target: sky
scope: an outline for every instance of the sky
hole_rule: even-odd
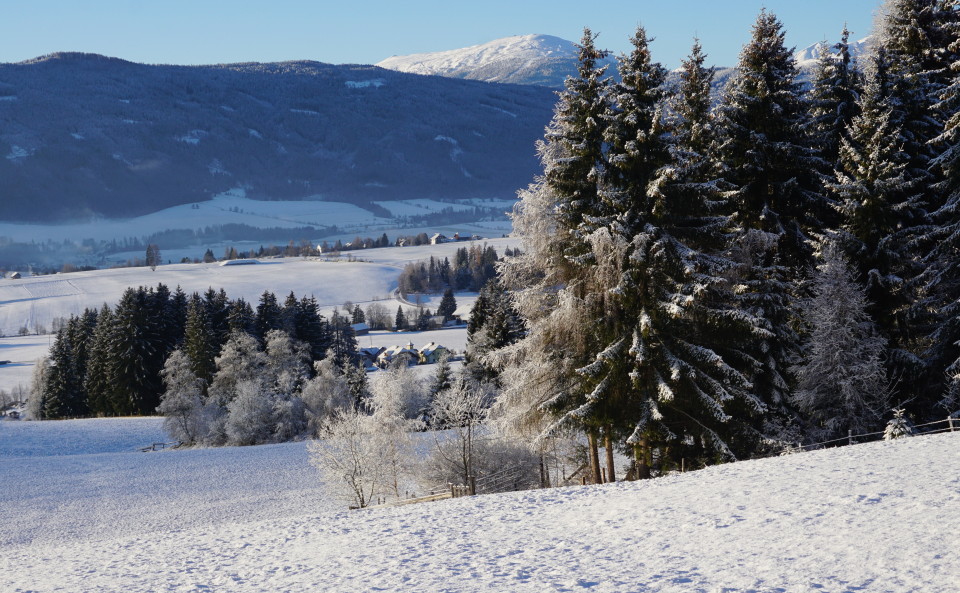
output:
[[[740,49],[749,39],[751,25],[762,7],[777,15],[787,31],[787,44],[800,49],[823,40],[835,41],[846,22],[855,40],[869,35],[880,0],[608,0],[594,4],[578,0],[476,0],[468,3],[455,0],[268,0],[165,0],[160,2],[137,0],[0,0],[0,62],[18,62],[61,50],[97,53],[141,63],[164,64],[201,64],[295,60],[372,64],[391,56],[462,48],[513,35],[549,34],[577,42],[586,25],[599,35],[597,44],[616,53],[629,51],[629,39],[639,24],[655,39],[652,49],[655,58],[669,68],[677,67],[698,36],[713,65],[735,66]]]

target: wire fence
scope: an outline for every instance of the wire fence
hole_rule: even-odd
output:
[[[848,431],[848,436],[815,443],[797,443],[796,448],[800,450],[810,450],[822,448],[832,445],[847,444],[853,444],[882,439],[886,432],[885,430],[870,433],[858,434]],[[960,419],[950,416],[945,419],[917,425],[910,425],[912,430],[910,434],[915,436],[960,431]],[[925,430],[919,430],[924,428],[937,426],[944,425],[939,428],[929,428]]]

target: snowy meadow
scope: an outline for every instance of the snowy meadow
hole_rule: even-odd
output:
[[[159,418],[0,423],[0,591],[173,591],[571,591],[622,592],[955,591],[960,569],[952,553],[960,544],[960,532],[947,520],[960,510],[960,437],[954,433],[903,439],[724,465],[648,481],[485,495],[400,507],[346,511],[309,463],[305,443],[139,453],[139,448],[162,436]]]

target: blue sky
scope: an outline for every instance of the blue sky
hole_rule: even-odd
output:
[[[759,10],[764,7],[776,14],[785,25],[788,44],[798,49],[825,39],[835,41],[846,22],[857,40],[869,34],[880,0],[609,0],[592,3],[568,0],[477,0],[467,3],[456,0],[313,0],[161,0],[4,0],[0,21],[0,62],[16,62],[56,51],[77,51],[98,53],[144,63],[190,64],[307,59],[333,63],[374,63],[390,56],[460,48],[512,35],[542,33],[577,41],[586,25],[600,34],[598,44],[619,53],[628,49],[628,40],[639,23],[657,40],[652,47],[655,58],[673,69],[688,52],[694,36],[699,37],[713,65],[734,65]]]

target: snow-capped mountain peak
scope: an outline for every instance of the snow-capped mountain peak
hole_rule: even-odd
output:
[[[798,65],[803,69],[808,70],[812,70],[820,56],[821,49],[824,45],[821,43],[816,43],[798,51],[794,55]],[[868,36],[858,41],[850,42],[849,47],[851,54],[855,59],[867,53],[873,42],[873,36]],[[831,42],[825,45],[831,53],[836,53],[836,50]]]
[[[575,72],[577,49],[574,43],[554,36],[530,34],[508,37],[461,49],[390,57],[375,65],[385,68],[410,73],[506,83],[531,84],[555,87],[561,86],[567,75]]]

